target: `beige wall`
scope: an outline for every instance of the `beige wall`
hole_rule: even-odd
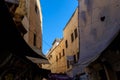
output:
[[[42,68],[44,69],[51,70],[50,65],[51,64],[42,64]],[[41,65],[41,64],[40,63],[40,65]]]
[[[76,28],[78,33],[78,8],[76,11],[66,26],[64,30],[64,40],[67,40],[68,42],[68,48],[66,48],[66,53],[67,55],[71,55],[76,54],[76,51],[78,51],[78,44],[77,46],[78,42],[78,36],[75,40],[74,31]],[[71,35],[73,32],[74,40],[75,41],[71,42]]]
[[[61,40],[57,46],[50,50],[48,54],[47,53],[47,57],[49,61],[51,66],[50,65],[51,69],[51,72],[54,73],[64,73],[66,70],[66,62],[65,55],[63,55],[64,44],[64,40],[62,38]],[[56,59],[57,57],[58,59],[59,60]]]
[[[63,37],[64,36],[59,43],[59,45],[55,46],[57,47],[51,48],[52,49],[48,52],[47,57],[51,65],[51,69],[52,73],[66,73],[68,69],[67,66],[67,56],[70,55],[68,56],[73,56],[75,54],[77,57],[76,53],[77,55],[78,49],[78,35],[76,39],[75,37],[74,35],[74,41],[72,43],[71,41],[71,33],[73,33],[73,36],[74,34],[75,36],[74,31],[76,28],[78,32],[78,9],[76,9],[76,10],[71,18],[65,27],[63,31],[64,32],[63,35],[64,33]],[[68,48],[65,47],[65,41],[68,40]],[[58,59],[56,62],[56,57],[58,57]],[[63,53],[63,48],[64,50],[64,56]]]
[[[76,39],[75,36],[74,30],[77,29],[77,34],[78,32],[78,9],[76,9],[76,10],[72,17],[66,26],[64,30],[64,40],[67,40],[68,44],[68,48],[65,48],[66,57],[67,56],[71,56],[76,55],[77,58],[77,54],[79,51],[79,45],[78,36]],[[74,39],[72,43],[71,41],[71,35],[73,32],[73,37]],[[72,68],[72,66],[69,67]]]
[[[39,7],[41,6],[37,4],[39,3],[36,3],[40,1],[34,0],[30,0],[29,9],[31,9],[27,11],[29,11],[29,30],[27,34],[29,39],[28,40],[28,44],[30,44],[30,46],[34,46],[34,33],[36,36],[36,46],[38,49],[42,49],[42,29],[41,31],[42,26],[42,22],[41,18],[42,16],[41,15],[41,11]],[[38,14],[35,9],[35,7],[38,11]]]

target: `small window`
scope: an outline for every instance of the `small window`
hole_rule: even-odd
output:
[[[77,62],[76,55],[72,56],[74,57],[74,63],[76,63]]]
[[[58,56],[56,56],[56,61],[58,61]]]
[[[37,5],[35,3],[35,11],[38,15],[39,14],[39,10]]]
[[[99,19],[103,22],[105,21],[105,16],[103,16]]]
[[[74,31],[75,37],[76,39],[78,36],[77,31],[77,27]]]
[[[73,42],[74,41],[74,37],[72,32],[71,37],[71,42]]]
[[[52,56],[51,54],[49,57],[49,61],[52,57]]]
[[[52,57],[52,55],[49,56]]]
[[[66,39],[65,44],[67,49],[68,47],[68,43]]]
[[[49,57],[48,59],[50,60],[52,58]]]
[[[59,53],[59,59],[61,59],[61,53]]]
[[[79,59],[79,52],[77,52],[77,62]]]
[[[63,56],[65,56],[65,52],[63,48]]]
[[[70,64],[68,60],[67,61],[67,68],[71,67],[70,66],[69,64]]]
[[[34,36],[33,45],[36,46],[36,34],[34,34]]]

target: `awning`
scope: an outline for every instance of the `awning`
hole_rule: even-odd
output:
[[[45,56],[45,54],[44,56],[41,50],[36,48],[37,47],[32,47],[33,50],[41,56],[45,58],[46,58],[46,59],[37,58],[26,56],[28,59],[35,63],[45,64],[49,64],[49,61],[47,59]]]
[[[33,75],[38,74],[40,74],[42,77],[47,78],[48,78],[48,75],[52,72],[49,70],[41,68],[35,63],[34,63],[28,59],[24,56],[23,58],[22,56],[22,60],[24,60],[27,64],[31,65],[29,67],[31,66],[30,70],[31,69],[32,69],[32,73]]]
[[[49,61],[47,59],[35,58],[26,56],[28,57],[25,57],[35,63],[40,64],[49,64]]]
[[[39,55],[43,57],[43,58],[47,58],[46,57],[41,50],[35,47],[31,47],[34,51],[35,52]]]
[[[7,51],[5,50],[10,51],[13,53],[15,53],[15,55],[24,56],[28,56],[38,58],[46,59],[46,58],[38,54],[33,50],[32,49],[25,41],[18,30],[12,18],[12,16],[11,16],[9,11],[4,1],[5,0],[0,0],[0,12],[1,10],[0,15],[0,38],[1,36],[0,40],[0,44],[1,48],[0,46],[0,51]]]

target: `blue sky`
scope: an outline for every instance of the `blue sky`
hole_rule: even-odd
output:
[[[78,0],[40,0],[40,2],[42,10],[43,21],[42,26],[42,51],[45,55],[46,54],[48,50],[52,47],[52,44],[56,37],[57,38],[62,38],[63,36],[63,29],[71,17],[78,5]]]

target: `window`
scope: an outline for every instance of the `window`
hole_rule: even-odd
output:
[[[61,53],[59,53],[59,59],[61,59]]]
[[[68,43],[66,39],[65,44],[67,49],[68,47]]]
[[[48,57],[49,60],[52,58]]]
[[[34,36],[33,45],[36,46],[36,34],[34,34]]]
[[[71,42],[73,42],[74,41],[74,37],[72,32],[71,37]]]
[[[49,61],[52,57],[52,56],[51,54],[48,58],[49,58]]]
[[[79,52],[77,52],[77,62],[79,59]]]
[[[67,59],[67,68],[69,68],[70,67],[69,62]]]
[[[56,56],[56,61],[58,61],[58,56]]]
[[[99,19],[103,22],[105,21],[105,16],[103,16]]]
[[[74,63],[76,63],[77,62],[76,55],[72,56],[74,57]]]
[[[52,55],[49,56],[52,58]]]
[[[38,6],[35,4],[35,11],[38,15],[39,13]]]
[[[63,56],[65,56],[65,53],[63,48]]]
[[[78,35],[77,32],[77,28],[74,30],[75,37],[76,39]]]

